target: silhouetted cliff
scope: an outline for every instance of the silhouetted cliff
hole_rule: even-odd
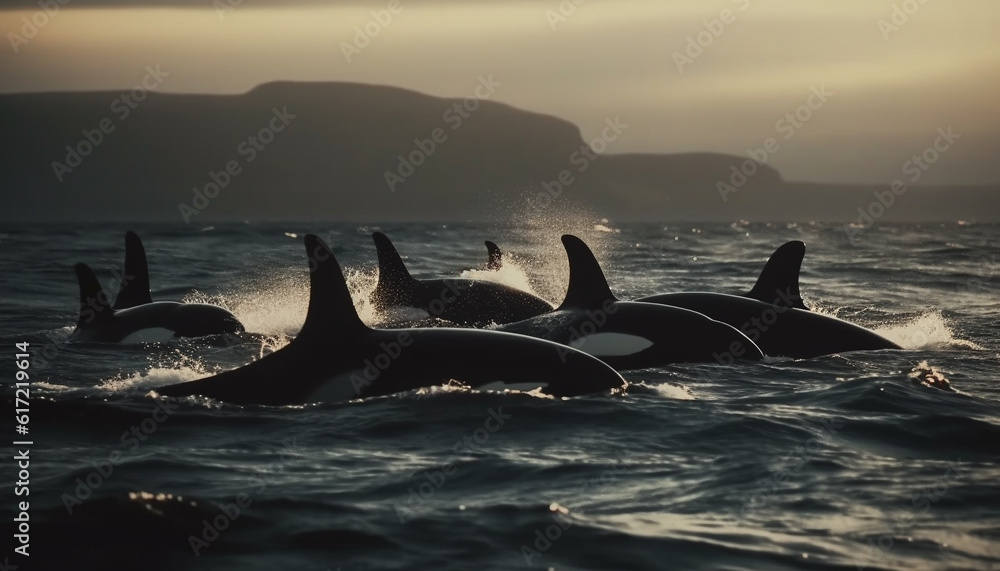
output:
[[[345,83],[278,83],[265,84],[245,94],[229,96],[149,93],[141,103],[120,92],[53,93],[0,95],[0,133],[5,145],[0,160],[0,211],[5,219],[176,219],[179,223],[234,219],[270,219],[449,220],[491,217],[496,210],[524,204],[586,203],[603,215],[621,218],[725,220],[854,219],[877,188],[788,184],[769,166],[744,165],[746,158],[718,154],[636,155],[595,155],[585,144],[576,125],[488,100],[441,99],[397,88]],[[982,189],[914,190],[884,218],[996,218],[997,191]],[[740,168],[754,173],[738,188]],[[479,93],[489,96],[488,80]]]

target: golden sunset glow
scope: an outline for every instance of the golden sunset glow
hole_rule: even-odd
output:
[[[942,168],[935,175],[958,182],[986,182],[996,179],[984,166],[969,166],[1000,151],[1000,117],[995,102],[1000,91],[1000,8],[993,0],[927,1],[903,22],[890,0],[817,3],[754,0],[662,2],[637,0],[629,2],[587,2],[568,14],[559,14],[559,2],[406,2],[356,54],[343,46],[354,44],[357,31],[374,21],[373,11],[387,13],[388,1],[339,6],[241,6],[222,12],[206,7],[62,9],[24,43],[0,52],[4,92],[129,88],[142,76],[145,65],[158,64],[171,73],[162,90],[170,92],[239,93],[271,80],[346,81],[391,85],[439,96],[465,96],[480,74],[490,74],[501,83],[496,100],[572,121],[591,137],[606,117],[619,115],[637,125],[616,152],[669,152],[705,150],[738,153],[768,136],[776,122],[820,84],[837,95],[800,135],[795,148],[775,160],[788,176],[821,180],[870,182],[884,180],[896,157],[940,125],[953,125],[972,143],[952,173]],[[730,21],[681,71],[676,54],[688,57],[689,40],[708,30],[729,9]],[[810,146],[844,150],[841,156],[886,155],[878,164],[833,159],[809,160]],[[33,11],[2,11],[0,31],[18,34]]]

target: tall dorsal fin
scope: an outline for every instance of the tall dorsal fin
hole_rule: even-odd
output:
[[[599,263],[587,245],[580,239],[571,235],[563,235],[562,242],[568,255],[570,270],[569,288],[562,304],[558,309],[577,308],[589,308],[600,307],[606,300],[618,300],[611,291]]]
[[[152,303],[147,261],[143,245],[138,235],[132,231],[127,231],[125,237],[126,248],[125,253],[125,260],[120,288],[115,300],[114,309],[123,309],[145,304]]]
[[[485,270],[499,270],[502,266],[502,253],[499,247],[493,242],[487,240],[485,243],[489,253],[489,259]]]
[[[79,283],[80,305],[77,328],[92,327],[111,321],[114,312],[93,270],[87,265],[83,263],[77,263],[74,268]]]
[[[789,299],[793,308],[807,309],[800,296],[799,283],[799,275],[805,252],[805,244],[800,241],[791,241],[778,248],[765,265],[753,289],[744,296],[767,303],[775,303],[776,299]]]
[[[357,314],[352,297],[340,266],[328,245],[316,235],[308,234],[304,239],[310,270],[310,296],[306,319],[296,339],[325,339],[350,337],[368,329]]]
[[[401,257],[393,244],[386,235],[380,232],[375,232],[372,236],[376,246],[379,264],[379,272],[378,281],[373,296],[380,299],[389,300],[404,296],[416,282],[411,276],[405,266]]]

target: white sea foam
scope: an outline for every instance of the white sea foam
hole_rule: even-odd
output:
[[[940,311],[932,311],[919,316],[905,323],[874,328],[875,332],[898,344],[905,349],[918,350],[954,348],[961,348],[982,349],[984,348],[972,342],[958,338],[950,327]]]
[[[675,400],[697,400],[697,398],[686,386],[680,386],[668,383],[660,383],[662,384],[651,385],[647,385],[660,395]]]
[[[501,269],[493,270],[474,269],[462,271],[460,278],[495,282],[536,295],[538,295],[534,290],[522,261],[504,250]]]
[[[105,380],[96,388],[100,391],[115,394],[135,392],[146,392],[157,387],[190,381],[202,378],[210,374],[201,362],[193,359],[186,359],[184,364],[179,363],[172,366],[156,366],[146,371],[120,375]]]
[[[218,295],[207,295],[196,291],[183,298],[186,303],[209,303],[221,306],[232,312],[244,325],[248,332],[270,335],[293,336],[300,330],[307,312],[309,300],[309,278],[307,273],[275,272],[261,272],[260,276],[243,282],[237,290]],[[377,282],[377,270],[365,270],[345,268],[344,272],[359,315],[364,322],[370,324],[380,321],[381,317],[368,300]]]

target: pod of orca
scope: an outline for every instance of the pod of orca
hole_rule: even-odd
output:
[[[712,361],[714,354],[731,354],[750,359],[761,359],[763,355],[756,345],[736,328],[689,309],[639,302],[621,302],[614,296],[596,259],[584,242],[577,237],[566,235],[561,238],[568,255],[570,267],[569,287],[563,303],[555,310],[539,316],[501,327],[501,330],[550,340],[585,351],[620,369],[646,368],[681,362]]]
[[[614,295],[595,256],[581,239],[567,234],[561,238],[571,267],[567,293],[558,308],[530,293],[490,281],[463,279],[413,279],[388,236],[373,233],[379,264],[378,283],[369,300],[380,312],[400,308],[417,309],[452,326],[374,329],[361,322],[340,266],[328,244],[313,234],[304,237],[310,272],[310,295],[306,319],[298,335],[285,347],[249,364],[202,379],[157,388],[154,393],[169,397],[201,396],[237,404],[284,405],[342,401],[391,394],[454,382],[480,390],[517,389],[563,397],[624,390],[629,386],[619,372],[686,362],[718,362],[726,365],[771,356],[802,358],[861,350],[899,349],[898,345],[873,332],[837,318],[808,311],[799,293],[799,274],[806,247],[800,241],[785,243],[770,257],[753,288],[744,295],[703,292],[666,293],[623,302]],[[216,305],[152,301],[146,256],[140,237],[128,231],[123,279],[112,306],[91,269],[82,263],[75,266],[80,292],[80,315],[70,342],[136,343],[244,332],[244,326],[228,311]],[[502,270],[503,254],[495,243],[486,241],[489,255],[485,270]]]
[[[80,310],[76,328],[69,338],[70,342],[142,343],[163,341],[179,337],[197,337],[221,334],[244,333],[244,327],[234,315],[220,307],[207,304],[182,303],[170,301],[152,302],[147,262],[142,242],[134,232],[126,232],[126,255],[119,291],[112,306],[92,269],[84,263],[76,264],[75,271],[79,282]]]
[[[474,388],[540,388],[543,392],[557,396],[570,396],[625,387],[625,380],[608,365],[583,352],[548,341],[497,331],[450,328],[434,328],[383,330],[368,328],[359,318],[341,268],[329,247],[315,235],[307,235],[305,241],[310,263],[310,298],[306,320],[299,334],[287,346],[251,364],[204,379],[163,387],[156,392],[168,396],[200,395],[231,402],[279,405],[323,401],[336,401],[388,394],[458,381]],[[275,390],[275,379],[286,377],[279,390]]]

